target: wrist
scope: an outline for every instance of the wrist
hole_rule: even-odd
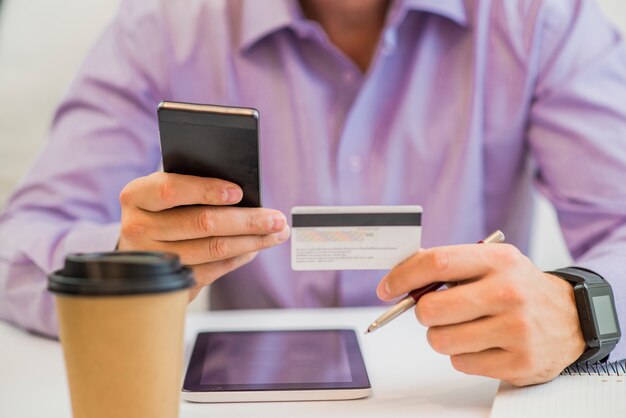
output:
[[[563,307],[562,311],[562,318],[559,322],[563,328],[564,333],[567,337],[563,344],[563,361],[564,367],[573,363],[582,356],[587,347],[582,330],[575,298],[574,288],[571,284],[560,277],[550,272],[543,273],[554,285],[557,293],[556,297],[561,301]]]
[[[597,362],[606,359],[621,337],[621,333],[616,312],[614,296],[610,284],[599,275],[589,270],[575,267],[570,267],[548,272],[561,279],[572,287],[574,295],[574,299],[577,310],[580,327],[585,344],[585,350],[575,363]]]

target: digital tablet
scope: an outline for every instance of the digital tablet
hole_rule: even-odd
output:
[[[182,390],[182,399],[194,402],[239,402],[272,401],[334,400],[363,398],[371,394],[371,387],[356,335],[353,330],[334,330],[297,330],[214,332],[199,333],[192,352]]]

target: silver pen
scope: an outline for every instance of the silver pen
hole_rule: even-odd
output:
[[[413,290],[406,296],[386,311],[371,324],[370,324],[365,333],[366,334],[370,333],[382,327],[403,313],[415,306],[421,297],[425,294],[429,292],[435,291],[446,283],[441,282],[435,282],[421,288]],[[505,239],[504,235],[499,229],[484,239],[477,243],[502,243]]]

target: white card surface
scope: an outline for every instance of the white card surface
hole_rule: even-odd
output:
[[[301,206],[292,208],[291,264],[293,270],[353,270],[390,269],[419,250],[421,243],[421,222],[422,208],[418,206]]]

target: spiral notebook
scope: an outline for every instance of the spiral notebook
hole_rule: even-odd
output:
[[[544,384],[520,388],[501,382],[492,409],[490,418],[561,418],[586,418],[597,417],[610,418],[615,417],[626,418],[626,359],[618,362],[589,364],[585,366],[573,366],[564,370],[560,376],[550,382]]]

